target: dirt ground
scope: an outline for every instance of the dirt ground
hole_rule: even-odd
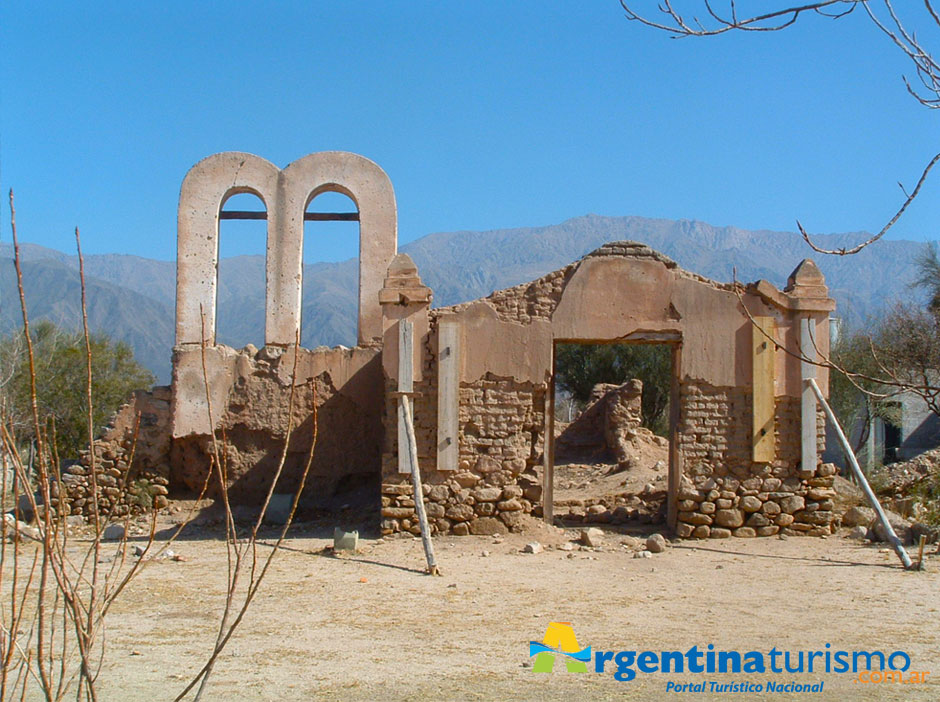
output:
[[[648,484],[651,490],[666,491],[667,479],[668,449],[662,447],[652,460],[645,461],[627,470],[619,470],[616,463],[591,463],[574,460],[555,463],[555,503],[560,506],[567,504],[572,500],[587,500],[591,498],[607,498],[612,501],[616,496],[625,494],[632,495],[641,493]]]
[[[649,559],[632,556],[644,543],[610,528],[600,549],[589,550],[568,542],[579,533],[542,526],[527,534],[502,537],[447,537],[434,540],[443,577],[424,576],[421,541],[410,537],[360,540],[360,552],[339,557],[323,552],[330,543],[323,527],[299,524],[276,557],[262,589],[233,641],[219,659],[206,699],[222,700],[493,700],[719,698],[722,694],[666,692],[667,682],[824,682],[822,694],[750,694],[750,699],[933,700],[940,698],[939,556],[928,560],[926,572],[903,572],[893,553],[843,538],[735,539],[674,543]],[[108,620],[107,658],[100,681],[103,700],[171,700],[205,661],[223,605],[226,557],[219,535],[202,526],[172,545],[181,559],[153,561],[125,593]],[[713,644],[717,650],[807,651],[824,649],[907,651],[914,670],[932,671],[926,685],[858,683],[852,674],[640,674],[631,682],[616,682],[612,672],[569,674],[559,660],[550,675],[532,672],[528,641],[540,641],[550,621],[572,622],[580,646],[601,650],[686,650]],[[540,554],[522,553],[523,545],[536,539],[546,547]]]
[[[635,496],[660,495],[659,504],[663,502],[667,485],[669,443],[645,430],[640,429],[630,443],[630,461],[627,467],[619,466],[607,446],[581,447],[581,451],[570,449],[556,457],[554,469],[554,513],[559,516],[565,516],[572,505],[585,506],[601,500],[612,508],[620,504],[636,507],[641,505],[642,500],[630,499]],[[566,425],[561,423],[561,430],[556,423],[556,434],[560,434]]]

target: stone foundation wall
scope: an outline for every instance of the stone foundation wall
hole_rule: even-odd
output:
[[[682,464],[682,480],[678,496],[678,515],[677,534],[683,538],[710,538],[767,536],[779,533],[819,535],[829,534],[834,520],[832,499],[835,467],[830,464],[818,465],[812,476],[800,473],[800,402],[798,398],[782,397],[777,398],[775,418],[776,458],[773,463],[754,463],[751,459],[751,394],[743,388],[716,388],[703,384],[683,383],[680,390],[681,404],[678,442]],[[819,432],[820,451],[824,434]]]
[[[480,381],[460,387],[459,416],[459,470],[452,472],[436,470],[436,402],[436,389],[430,379],[414,385],[419,395],[415,398],[415,428],[429,521],[435,533],[474,534],[491,534],[519,528],[523,514],[532,512],[541,499],[541,468],[544,433],[546,384],[537,385],[489,375]],[[397,474],[397,434],[394,421],[385,430],[386,451],[383,458],[382,532],[387,534],[399,531],[418,533],[410,476]],[[396,418],[396,401],[393,397],[386,405],[386,418]]]
[[[166,507],[170,472],[169,459],[170,388],[157,386],[150,392],[136,391],[128,402],[119,409],[102,435],[81,454],[79,462],[63,469],[62,488],[53,487],[53,506],[62,507],[66,513],[90,517],[94,512],[96,499],[93,487],[97,484],[97,505],[99,515],[123,516]],[[92,463],[94,463],[94,482],[92,476]]]
[[[831,534],[834,518],[834,491],[832,487],[837,469],[833,464],[821,464],[812,478],[804,479],[797,478],[753,477],[741,481],[734,477],[708,478],[698,487],[685,477],[679,491],[677,535],[683,538],[714,538],[767,536],[777,534],[821,536]]]
[[[680,386],[680,416],[677,441],[683,473],[678,498],[677,534],[683,538],[707,538],[768,536],[779,533],[816,535],[829,534],[833,522],[834,466],[819,465],[811,476],[800,475],[800,401],[796,398],[778,397],[775,422],[776,458],[772,464],[754,463],[751,459],[751,395],[747,388],[716,388],[703,383],[686,382]],[[547,387],[490,376],[460,388],[460,462],[458,472],[437,472],[435,463],[434,384],[426,379],[416,403],[419,452],[429,521],[435,533],[490,534],[517,528],[525,512],[541,516],[541,472]],[[665,512],[665,490],[654,490],[638,495],[619,495],[614,501],[599,499],[558,506],[573,520],[591,523],[624,523],[631,520],[654,521]],[[383,533],[402,531],[418,533],[410,476],[397,474],[395,423],[387,430],[382,497]],[[389,402],[386,416],[394,418],[395,403]]]

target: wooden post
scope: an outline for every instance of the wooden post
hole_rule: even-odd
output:
[[[414,361],[413,336],[413,323],[406,318],[399,321],[399,348],[398,393],[413,394]],[[397,426],[398,454],[398,472],[403,475],[411,472],[411,463],[407,452],[402,449],[407,446],[406,422],[404,415],[404,405],[399,401]]]
[[[460,362],[460,327],[454,315],[441,317],[438,326],[438,396],[437,419],[437,471],[455,471],[458,467],[459,450],[458,441],[459,423],[458,418]]]
[[[927,538],[926,534],[920,534],[919,540],[918,559],[916,569],[919,570],[923,570],[923,556]]]
[[[423,496],[423,489],[420,474],[412,417],[412,410],[410,401],[407,395],[400,395],[399,401],[403,411],[406,426],[407,442],[407,454],[412,464],[411,472],[414,492],[415,509],[418,517],[421,535],[427,563],[427,572],[431,575],[440,575],[436,561],[428,525]]]
[[[671,367],[669,413],[669,440],[667,498],[667,526],[675,532],[678,522],[678,493],[682,475],[681,458],[679,450],[679,425],[681,414],[681,389],[679,379],[682,349],[681,344],[672,344],[671,355]]]
[[[552,355],[552,372],[550,381],[548,385],[548,396],[545,401],[545,408],[543,446],[543,482],[542,499],[543,521],[552,525],[554,521],[554,488],[553,484],[554,472],[554,423],[555,401],[555,349],[553,344]]]
[[[412,477],[415,507],[427,562],[427,572],[432,575],[440,575],[436,562],[425,509],[413,420],[412,407],[410,397],[413,393],[414,350],[413,345],[413,324],[410,320],[404,319],[399,322],[399,368],[398,447],[399,473],[410,473]]]
[[[808,382],[816,377],[816,367],[813,363],[817,357],[814,339],[814,323],[811,317],[806,316],[800,319],[800,350],[804,360],[801,360],[801,377],[803,382],[801,401],[801,465],[800,469],[801,477],[808,478],[814,475],[817,467],[818,449],[817,407],[815,395]]]
[[[771,463],[775,457],[775,433],[774,429],[775,417],[775,346],[773,342],[775,326],[773,317],[761,316],[755,317],[752,329],[752,461],[760,463]]]

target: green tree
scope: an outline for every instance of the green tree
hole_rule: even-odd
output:
[[[830,376],[829,401],[841,425],[851,434],[856,426],[861,428],[853,448],[856,455],[865,444],[872,429],[874,420],[879,419],[892,424],[899,420],[897,406],[889,399],[880,396],[892,394],[892,389],[878,382],[853,376],[852,379],[834,369]],[[848,369],[852,372],[875,378],[883,375],[870,333],[858,330],[842,332],[831,348],[830,358],[836,367]],[[874,334],[881,336],[881,329],[875,329]]]
[[[940,317],[940,260],[935,242],[931,242],[926,245],[916,260],[919,275],[914,282],[915,287],[926,288],[929,296],[928,309],[935,317]]]
[[[663,436],[668,431],[668,419],[667,412],[669,404],[672,367],[671,349],[665,345],[629,344],[557,344],[556,349],[556,381],[559,387],[568,392],[578,401],[584,403],[590,398],[593,387],[599,383],[611,383],[622,384],[635,377],[643,382],[642,407],[642,425]]]
[[[88,443],[87,416],[87,357],[83,333],[65,331],[48,321],[41,321],[31,327],[33,345],[39,418],[49,426],[54,422],[57,448],[60,459],[74,459]],[[90,339],[92,362],[92,417],[95,434],[101,432],[111,416],[134,389],[149,388],[154,382],[154,375],[135,360],[131,349],[125,342],[114,342],[105,335],[95,333]],[[34,439],[31,409],[29,365],[21,329],[0,339],[0,401],[21,442]]]
[[[906,391],[919,395],[934,413],[940,415],[940,328],[940,261],[936,245],[932,243],[926,245],[916,260],[918,275],[912,286],[926,289],[926,300],[899,302],[886,312],[871,334],[871,341],[863,340],[864,351],[838,365],[875,378],[886,379],[879,392],[891,391],[897,394]]]

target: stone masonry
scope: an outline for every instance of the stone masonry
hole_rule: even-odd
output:
[[[807,398],[799,348],[828,353],[828,316],[835,306],[813,261],[800,262],[783,291],[762,280],[749,285],[717,283],[681,269],[675,262],[638,242],[611,242],[562,269],[472,302],[431,310],[432,295],[409,256],[397,253],[396,199],[387,175],[367,158],[341,152],[311,154],[282,169],[250,153],[228,152],[201,160],[184,179],[178,217],[177,330],[172,387],[136,394],[94,446],[98,494],[92,490],[90,453],[66,472],[58,500],[73,513],[89,514],[91,504],[118,514],[165,506],[168,493],[197,492],[211,470],[215,441],[225,441],[231,496],[251,504],[266,492],[285,447],[288,419],[293,429],[278,490],[292,492],[316,436],[312,473],[300,507],[351,483],[374,487],[383,533],[417,532],[410,476],[399,458],[399,388],[403,371],[413,403],[417,453],[433,532],[486,535],[522,527],[525,514],[553,519],[555,343],[653,343],[669,345],[673,361],[668,483],[664,494],[649,495],[652,504],[662,504],[669,525],[681,538],[826,533],[832,523],[832,467],[819,462],[819,416]],[[302,282],[303,212],[312,198],[327,189],[348,195],[356,203],[361,227],[357,348],[298,349]],[[219,214],[228,196],[253,192],[264,201],[268,226],[265,347],[237,350],[214,342]],[[626,460],[626,443],[638,410],[639,387],[624,386],[606,404],[603,430],[617,460]],[[630,513],[629,504],[589,505],[594,517],[615,521]],[[815,380],[826,393],[829,375],[820,367]]]

